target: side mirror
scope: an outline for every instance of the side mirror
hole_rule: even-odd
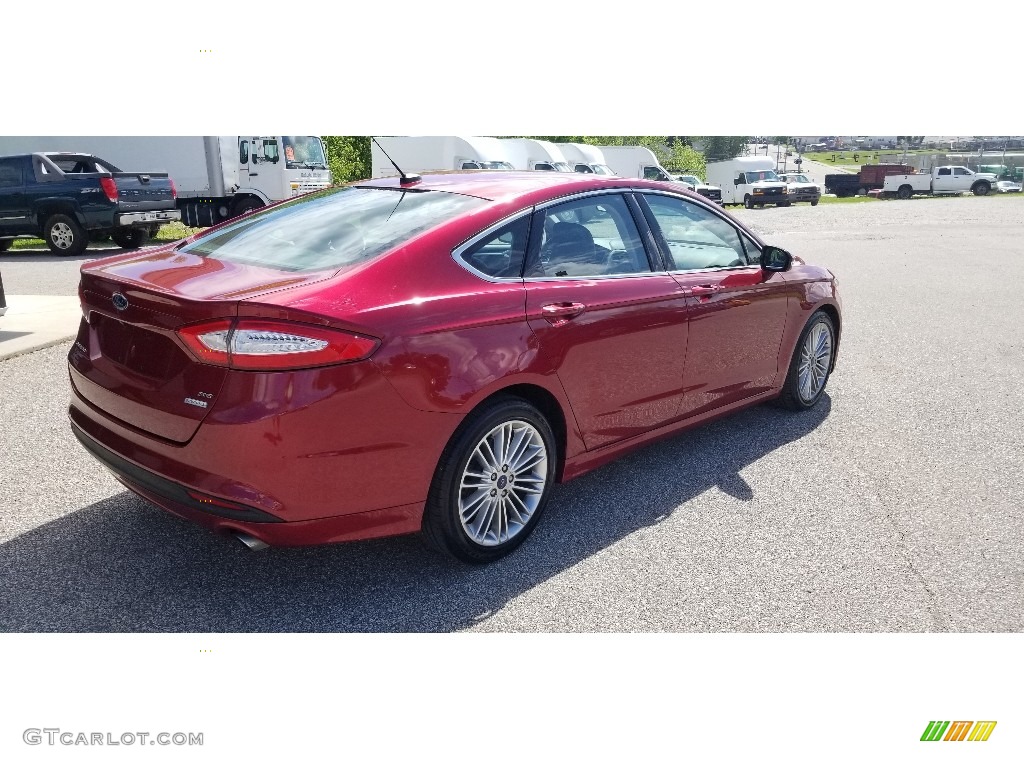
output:
[[[742,176],[738,176],[734,181],[735,186],[736,185],[740,185],[744,182]]]
[[[790,269],[792,262],[792,255],[787,251],[778,247],[772,246],[767,246],[761,251],[760,261],[760,265],[763,270],[770,272],[784,272]]]

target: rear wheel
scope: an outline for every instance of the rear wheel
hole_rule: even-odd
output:
[[[779,398],[779,404],[792,410],[803,410],[813,407],[818,401],[823,393],[831,371],[835,347],[835,327],[827,312],[819,310],[813,314],[806,324],[795,349],[785,384]]]
[[[449,442],[437,466],[424,513],[423,532],[429,544],[438,550],[469,563],[486,563],[505,556],[521,544],[535,527],[548,501],[555,476],[557,448],[553,432],[546,418],[531,403],[515,398],[493,401],[470,415]]]
[[[913,190],[909,185],[903,185],[898,189],[897,194],[897,198],[904,200],[908,199],[912,196]]]
[[[861,187],[857,190],[856,194],[862,196],[866,196],[868,191],[865,187]]]
[[[111,235],[112,240],[119,246],[126,249],[135,249],[140,247],[144,244],[148,234],[147,230],[130,228],[114,231]]]
[[[88,245],[88,236],[85,230],[71,217],[64,214],[54,214],[47,221],[44,227],[44,238],[50,250],[57,255],[66,256],[74,256],[81,255],[86,249]]]

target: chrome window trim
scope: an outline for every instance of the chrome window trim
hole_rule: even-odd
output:
[[[468,263],[463,256],[466,252],[497,231],[512,223],[518,218],[522,216],[532,217],[535,207],[529,206],[506,216],[490,226],[469,238],[452,250],[451,255],[458,264],[474,275],[492,283],[523,283],[523,277],[497,277],[486,274]]]

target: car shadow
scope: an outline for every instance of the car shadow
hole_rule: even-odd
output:
[[[173,517],[125,491],[0,544],[0,630],[26,632],[156,631],[167,632],[445,632],[471,627],[526,591],[644,527],[656,526],[670,515],[688,515],[687,502],[713,487],[745,501],[755,495],[738,474],[743,468],[780,447],[812,432],[827,416],[832,406],[827,393],[815,409],[797,414],[762,405],[647,447],[555,490],[545,517],[527,542],[509,557],[484,567],[466,566],[429,551],[417,535],[329,546],[251,552],[232,539],[214,536],[199,526]]]

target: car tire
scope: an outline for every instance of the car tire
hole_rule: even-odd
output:
[[[0,240],[0,252],[4,252],[8,250],[11,246],[13,244],[13,240]]]
[[[82,254],[88,246],[89,241],[87,232],[71,217],[64,214],[53,214],[46,222],[44,228],[44,238],[50,251],[61,256],[77,256]]]
[[[868,191],[865,187],[861,187],[857,190],[856,194],[860,196],[866,196]]]
[[[830,375],[835,353],[835,326],[830,316],[824,310],[818,310],[809,318],[796,344],[785,383],[778,399],[780,405],[790,410],[799,411],[811,408],[820,400]]]
[[[812,199],[810,202],[812,207],[815,206],[817,206],[819,202],[819,199]]]
[[[777,204],[777,207],[788,207],[791,205],[791,201],[786,201]]]
[[[120,247],[126,249],[137,249],[145,243],[148,233],[145,229],[131,228],[114,231],[111,235],[111,239]]]
[[[491,562],[509,554],[529,536],[546,507],[556,476],[557,445],[551,426],[543,414],[531,404],[518,398],[503,398],[486,403],[468,416],[449,441],[438,463],[425,506],[422,530],[428,544],[439,551],[471,564]],[[502,445],[507,445],[508,454],[502,455]]]
[[[745,208],[749,210],[754,207],[753,202],[749,195],[745,195],[743,202]]]
[[[904,200],[908,199],[912,196],[913,192],[912,188],[908,185],[902,185],[897,191],[896,195],[898,199]]]
[[[975,184],[971,191],[978,196],[983,196],[988,194],[991,190],[990,185],[986,182],[982,181]]]

